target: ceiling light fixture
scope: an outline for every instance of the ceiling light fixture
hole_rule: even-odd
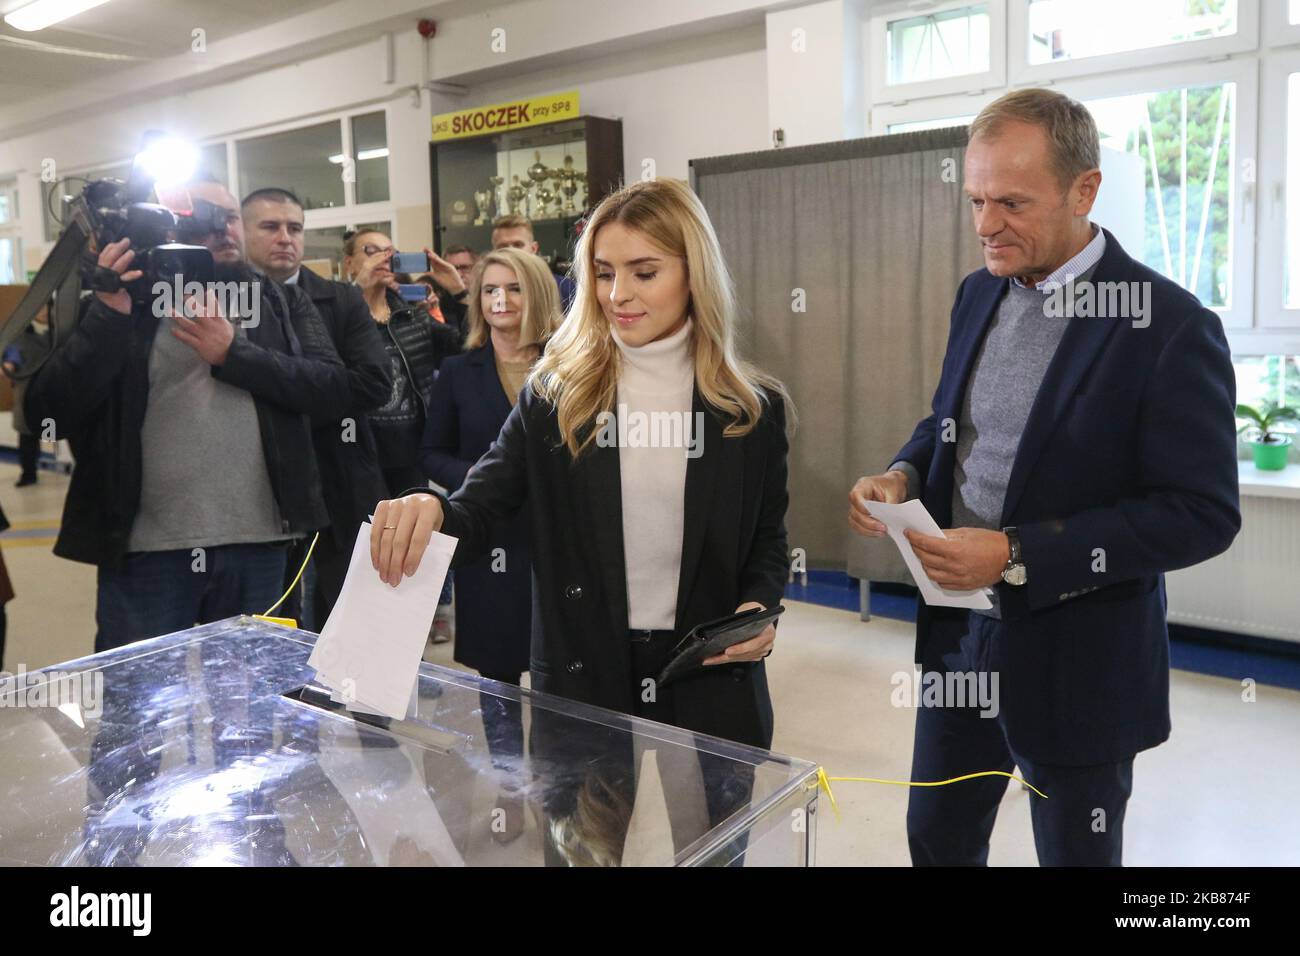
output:
[[[107,0],[35,0],[3,16],[4,21],[16,29],[30,32],[44,29],[109,1]]]

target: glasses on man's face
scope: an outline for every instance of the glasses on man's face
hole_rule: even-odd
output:
[[[378,246],[367,244],[361,249],[366,256],[374,256],[383,253],[390,253],[394,250],[392,246]]]

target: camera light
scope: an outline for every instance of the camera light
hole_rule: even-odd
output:
[[[187,182],[193,176],[198,163],[198,150],[192,143],[171,137],[163,137],[152,142],[136,157],[136,161],[156,183],[167,185]]]
[[[5,22],[16,29],[30,32],[40,30],[48,27],[107,2],[107,0],[35,0],[3,16]]]

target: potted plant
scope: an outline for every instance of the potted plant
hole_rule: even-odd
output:
[[[1260,410],[1245,404],[1236,405],[1236,417],[1247,420],[1238,433],[1251,432],[1255,436],[1246,438],[1253,450],[1254,462],[1257,469],[1274,471],[1284,469],[1287,463],[1288,451],[1292,441],[1291,435],[1276,431],[1276,426],[1279,422],[1300,420],[1300,412],[1294,407],[1279,406],[1276,402],[1270,402]]]

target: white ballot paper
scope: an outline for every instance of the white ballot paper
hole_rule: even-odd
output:
[[[966,590],[950,590],[939,587],[929,578],[904,533],[908,528],[929,536],[946,537],[923,504],[918,498],[899,504],[890,504],[866,500],[865,505],[871,515],[885,524],[889,535],[897,546],[926,604],[933,606],[947,606],[974,609],[988,609],[993,606],[984,589]]]
[[[415,575],[403,578],[396,588],[383,583],[370,561],[370,522],[362,523],[342,590],[307,662],[316,669],[317,680],[332,691],[331,698],[354,711],[379,714],[399,720],[414,712],[419,667],[440,594],[458,539],[434,532]]]

